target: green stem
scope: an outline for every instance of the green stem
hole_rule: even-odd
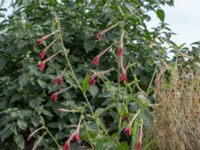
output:
[[[72,72],[72,76],[78,86],[78,87],[81,91],[88,105],[93,116],[95,116],[94,112],[88,99],[85,92],[83,91],[79,82],[75,74],[71,64],[68,58],[68,53],[66,48],[65,48],[61,32],[60,30],[60,38],[63,50],[65,57],[66,60],[68,65],[69,65],[70,71]]]
[[[62,148],[59,144],[55,138],[46,126],[45,128],[46,130],[49,135],[56,144],[60,150],[62,150]]]

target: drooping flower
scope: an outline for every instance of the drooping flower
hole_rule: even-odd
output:
[[[104,35],[100,32],[99,31],[96,35],[96,39],[99,41],[101,41],[103,36]]]
[[[64,145],[63,148],[63,150],[70,150],[70,142],[67,141]]]
[[[39,69],[41,72],[44,70],[45,66],[45,61],[40,62],[38,63]]]
[[[137,150],[140,150],[142,145],[143,131],[142,132],[143,128],[143,120],[140,128],[140,133],[138,142],[136,146]]]
[[[160,77],[157,77],[155,80],[156,87],[157,85],[158,87],[161,83]]]
[[[50,61],[51,59],[55,57],[59,52],[60,54],[60,51],[58,51],[58,52],[52,55],[41,62],[38,63],[39,69],[41,72],[44,70],[46,62]]]
[[[44,36],[37,40],[38,45],[39,45],[43,44],[44,40],[45,40],[57,32],[58,31],[55,31],[49,34]]]
[[[42,50],[39,55],[39,56],[42,60],[45,56],[46,54],[46,51]]]
[[[100,57],[99,55],[98,55],[94,57],[92,61],[92,63],[94,66],[98,66],[99,65]]]
[[[113,44],[112,44],[104,50],[102,51],[97,55],[93,58],[92,63],[94,66],[98,66],[100,61],[100,57],[104,55],[107,51],[111,49]]]
[[[141,149],[142,142],[140,141],[138,141],[136,145],[136,149],[138,150],[142,150]]]
[[[99,31],[96,35],[97,40],[100,41],[102,40],[103,33],[104,34],[118,25],[118,23],[115,24],[105,29],[100,32]]]
[[[124,129],[124,133],[129,136],[131,135],[131,127],[127,127]]]
[[[57,102],[58,95],[57,92],[55,92],[51,94],[51,99],[53,102]]]
[[[62,77],[60,76],[58,76],[54,79],[53,84],[54,86],[59,85],[62,83]]]
[[[127,76],[126,71],[125,71],[121,73],[120,76],[120,81],[127,81]]]
[[[95,78],[96,78],[95,74],[92,74],[89,79],[88,82],[89,86],[93,86],[95,83]]]
[[[141,125],[140,130],[139,140],[138,141],[136,145],[136,150],[141,150],[142,143],[143,131],[142,132],[143,125]]]
[[[121,68],[120,81],[127,81],[127,74],[123,64],[123,60],[121,56],[121,66],[120,64]]]
[[[76,131],[73,135],[72,140],[77,141],[75,142],[80,142],[80,137],[78,132]]]
[[[51,99],[53,102],[57,102],[58,95],[72,88],[70,87],[72,86],[65,88],[64,89],[60,89],[60,90],[51,94]]]
[[[117,55],[119,58],[122,57],[123,53],[123,50],[120,46],[117,51]]]

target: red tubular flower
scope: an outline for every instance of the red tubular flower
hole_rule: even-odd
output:
[[[77,141],[75,142],[80,142],[80,137],[78,132],[75,132],[72,138],[72,140]]]
[[[136,150],[141,150],[142,142],[143,133],[142,129],[143,127],[143,123],[140,128],[140,132],[139,139],[136,145]]]
[[[97,57],[96,55],[92,61],[92,63],[94,66],[98,66],[99,65],[100,57],[98,54]]]
[[[136,150],[141,150],[142,142],[143,141],[138,141],[136,145]]]
[[[93,86],[95,83],[95,76],[96,78],[95,74],[92,74],[89,79],[88,82],[89,86]]]
[[[96,35],[96,39],[99,41],[101,41],[103,36],[104,35],[100,32],[99,31]]]
[[[44,41],[45,40],[49,37],[57,32],[56,30],[55,32],[53,32],[45,36],[44,36],[37,40],[38,45],[41,45]]]
[[[62,83],[62,79],[61,76],[58,76],[54,79],[53,84],[54,86],[59,85]]]
[[[37,40],[38,45],[40,45],[45,41],[43,40],[45,39],[41,38]]]
[[[38,63],[39,69],[41,72],[44,70],[45,66],[45,62],[43,61]]]
[[[131,129],[132,128],[128,127],[124,129],[124,133],[129,136],[131,135]]]
[[[123,53],[123,50],[120,46],[117,51],[117,55],[119,58],[122,57]]]
[[[120,81],[127,81],[127,74],[123,64],[122,56],[121,58],[121,68]]]
[[[70,142],[66,142],[63,147],[63,150],[70,150]]]
[[[161,84],[160,77],[158,77],[155,79],[155,83],[157,87],[158,86]]]
[[[42,60],[45,56],[46,54],[46,51],[44,50],[42,50],[39,55],[39,56]]]
[[[120,81],[127,81],[127,77],[126,70],[124,73],[123,71],[120,75]]]
[[[51,99],[53,102],[57,102],[57,98],[58,98],[57,92],[55,92],[51,94]]]
[[[113,44],[112,44],[104,50],[99,53],[98,55],[93,58],[92,63],[94,66],[98,66],[99,65],[100,57],[104,55],[107,51],[111,49]]]

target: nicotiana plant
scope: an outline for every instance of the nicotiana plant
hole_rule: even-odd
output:
[[[39,70],[44,73],[45,68],[49,61],[50,61],[56,57],[59,57],[59,54],[63,53],[67,63],[66,65],[63,65],[63,71],[51,82],[55,86],[59,86],[59,90],[52,93],[50,98],[54,103],[58,102],[58,97],[63,93],[74,88],[73,86],[63,87],[63,82],[62,78],[65,74],[66,70],[70,70],[72,77],[76,83],[77,86],[82,93],[87,103],[87,106],[90,110],[92,121],[96,122],[97,129],[97,133],[105,137],[108,141],[104,141],[112,144],[112,146],[103,145],[102,148],[119,148],[121,140],[122,133],[129,138],[122,143],[121,147],[126,146],[133,150],[135,146],[137,150],[140,150],[142,146],[143,131],[143,121],[142,117],[143,107],[150,107],[151,105],[145,100],[146,94],[139,86],[136,82],[128,83],[128,78],[125,66],[123,61],[124,55],[123,55],[125,31],[123,27],[124,27],[124,22],[120,22],[113,25],[103,30],[96,34],[96,37],[99,42],[101,42],[106,33],[118,26],[122,27],[121,28],[121,34],[120,39],[118,43],[113,43],[93,58],[92,63],[95,67],[100,66],[100,57],[106,57],[105,54],[109,52],[114,50],[114,45],[118,44],[118,48],[116,54],[116,58],[118,61],[119,71],[120,71],[118,79],[118,91],[124,85],[119,82],[124,82],[124,84],[132,93],[133,91],[131,85],[135,84],[142,94],[142,107],[139,107],[136,111],[136,113],[130,114],[128,109],[129,105],[129,99],[124,99],[121,106],[121,103],[119,101],[118,93],[115,93],[110,84],[105,80],[104,76],[109,73],[118,70],[113,68],[103,71],[99,71],[91,70],[91,75],[86,77],[83,81],[83,86],[79,81],[68,58],[69,50],[63,45],[62,31],[60,27],[60,19],[56,16],[56,22],[57,30],[49,34],[44,36],[38,40],[38,44],[40,45],[51,36],[55,36],[55,40],[47,46],[40,52],[39,56],[41,60],[38,64]],[[99,78],[105,84],[113,98],[116,103],[115,108],[119,114],[114,114],[118,119],[118,129],[113,134],[109,133],[109,129],[106,128],[100,117],[94,111],[87,95],[88,87],[93,88]],[[45,133],[42,137],[47,133],[50,135],[53,140],[57,145],[59,149],[70,150],[70,143],[74,141],[80,142],[81,139],[79,135],[81,127],[86,131],[89,140],[91,140],[86,142],[93,148],[96,148],[98,144],[94,144],[94,143],[85,123],[84,127],[82,126],[83,120],[87,122],[87,118],[88,114],[85,114],[86,107],[83,106],[81,109],[71,110],[64,108],[58,108],[57,110],[58,112],[73,113],[80,113],[80,119],[75,131],[69,136],[62,148],[58,143],[59,143],[54,136],[53,136],[45,125],[45,120],[42,119],[42,126],[31,133],[28,138],[29,140],[35,134],[42,129],[46,129]],[[60,50],[46,58],[45,57],[48,50],[55,42],[59,42],[62,46],[61,50]],[[134,147],[128,139],[131,139],[131,136],[134,140],[138,140],[137,141]],[[35,149],[41,139],[34,145]],[[125,95],[127,91],[124,91]],[[51,67],[50,65],[47,67]]]

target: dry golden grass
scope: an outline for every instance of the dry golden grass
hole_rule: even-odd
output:
[[[171,68],[172,69],[167,68],[171,75],[162,75],[161,80],[161,84],[155,88],[155,97],[159,106],[155,107],[153,115],[154,117],[153,125],[154,131],[154,136],[156,140],[156,144],[158,145],[160,150],[200,150],[200,73],[194,73],[190,71],[189,73],[180,73],[177,69]]]

